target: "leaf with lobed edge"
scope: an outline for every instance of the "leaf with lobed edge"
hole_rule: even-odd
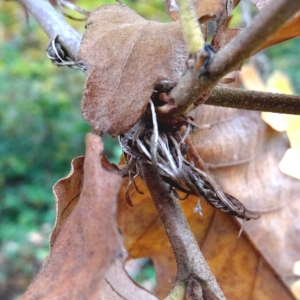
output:
[[[125,256],[121,243],[121,239],[116,222],[116,197],[121,181],[120,177],[103,169],[100,162],[103,145],[98,136],[88,134],[86,138],[87,149],[85,158],[81,157],[75,158],[72,162],[72,170],[69,176],[59,181],[54,188],[57,205],[57,217],[51,240],[51,252],[39,273],[24,295],[22,300],[41,299],[59,299],[63,300],[76,299],[88,299],[92,300],[107,299],[158,300],[153,295],[136,285],[129,277],[123,267]]]
[[[287,283],[293,277],[292,268],[295,261],[300,259],[299,225],[300,213],[298,202],[300,195],[300,188],[299,181],[282,173],[279,169],[278,165],[289,146],[289,141],[286,134],[274,130],[262,120],[259,112],[230,109],[205,105],[196,109],[193,114],[197,123],[204,124],[212,124],[212,128],[208,130],[195,131],[191,136],[193,144],[208,169],[223,190],[239,199],[247,208],[257,210],[262,213],[258,220],[250,221],[245,224],[245,230],[260,251],[264,254],[268,261]]]
[[[229,215],[216,210],[201,200],[203,217],[193,211],[197,203],[197,198],[192,196],[181,202],[182,207],[203,254],[227,299],[237,300],[242,299],[258,299],[262,300],[279,299],[294,299],[290,292],[273,269],[266,261],[262,254],[257,250],[245,233],[238,238],[240,227],[235,218]],[[145,195],[140,195],[132,188],[129,195],[135,207],[131,207],[126,203],[125,196],[128,182],[123,183],[119,196],[118,213],[118,221],[124,238],[124,242],[130,258],[150,257],[155,264],[157,285],[156,293],[161,299],[167,295],[174,284],[177,270],[174,255],[163,226],[158,216],[150,195],[142,181],[137,179],[138,188],[143,191]]]

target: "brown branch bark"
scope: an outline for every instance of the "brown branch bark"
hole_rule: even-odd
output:
[[[42,28],[52,41],[58,35],[58,41],[68,53],[71,59],[75,60],[77,53],[79,49],[82,37],[77,31],[72,28],[47,0],[18,0],[28,11],[37,21]]]
[[[177,281],[176,288],[184,283],[184,288],[187,289],[189,285],[190,280],[194,280],[194,276],[198,278],[201,286],[204,299],[225,299],[225,298],[215,278],[211,272],[200,250],[196,240],[190,228],[184,215],[178,200],[173,198],[168,191],[168,185],[161,180],[157,171],[151,165],[140,162],[139,165],[143,178],[149,190],[159,215],[163,223],[174,253],[177,264]]]
[[[274,93],[254,91],[252,90],[245,90],[234,88],[229,88],[216,86],[212,91],[205,103],[211,105],[227,107],[270,112],[300,115],[300,96],[296,95],[289,95]]]
[[[255,18],[250,26],[242,31],[230,42],[215,55],[211,61],[207,69],[208,73],[204,74],[199,77],[199,73],[194,71],[193,68],[189,68],[185,74],[180,79],[176,87],[172,90],[170,94],[178,108],[176,115],[184,114],[194,108],[193,103],[205,92],[213,88],[222,77],[240,66],[243,61],[248,58],[269,38],[296,12],[300,9],[300,0],[279,0],[273,1],[263,10]]]

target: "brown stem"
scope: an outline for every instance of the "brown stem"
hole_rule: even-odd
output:
[[[174,253],[177,264],[177,283],[181,284],[185,282],[187,287],[191,277],[196,276],[200,281],[202,290],[204,295],[204,299],[209,299],[207,295],[210,295],[211,299],[225,299],[225,298],[215,278],[211,272],[200,250],[196,240],[189,226],[179,203],[177,199],[173,198],[169,192],[169,186],[161,180],[157,170],[148,164],[139,161],[139,166],[144,180],[149,190],[159,215],[163,223]]]
[[[248,58],[269,38],[296,12],[300,9],[300,0],[278,0],[272,2],[263,10],[259,13],[253,21],[250,27],[243,30],[213,57],[207,69],[208,73],[201,76],[191,68],[181,77],[176,87],[172,90],[170,94],[175,100],[178,109],[176,113],[178,115],[184,114],[195,107],[192,106],[200,96],[205,92],[213,88],[221,78],[231,71],[239,67],[244,60]]]
[[[42,28],[46,33],[51,40],[58,36],[58,41],[68,53],[71,59],[75,60],[77,53],[79,49],[82,37],[77,31],[72,28],[47,0],[18,0],[28,11],[37,21]]]
[[[232,88],[221,87],[217,86],[212,91],[205,103],[211,105],[227,107],[243,109],[262,111],[281,113],[290,114],[300,115],[300,95],[288,95],[275,93],[254,91],[252,90],[244,90],[240,89]]]

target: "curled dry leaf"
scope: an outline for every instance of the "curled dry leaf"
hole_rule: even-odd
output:
[[[239,2],[239,0],[194,0],[194,6],[197,16],[202,23],[210,19],[216,19],[216,23],[222,23],[222,21],[226,19],[231,13],[234,8]],[[174,20],[179,20],[179,5],[178,0],[165,0],[167,11],[170,17]]]
[[[195,1],[194,6],[200,22],[204,22],[210,19],[215,19],[217,24],[217,27],[221,26],[225,21],[231,14],[234,8],[238,3],[240,1],[232,0],[202,0],[198,1]]]
[[[129,130],[139,119],[145,110],[151,96],[155,82],[160,78],[178,79],[184,69],[186,57],[186,49],[183,41],[179,22],[165,23],[160,23],[146,20],[123,4],[101,6],[90,15],[87,21],[86,29],[77,59],[85,62],[88,68],[88,75],[82,101],[82,110],[83,116],[97,133],[104,132],[116,136]]]
[[[300,36],[300,25],[299,27],[300,19],[300,12],[298,12],[279,30],[257,49],[256,52],[260,51],[274,45],[296,37]],[[218,27],[216,31],[212,40],[212,45],[218,50],[223,47],[235,37],[243,28],[229,28],[230,18],[228,18],[223,20],[220,27]],[[259,9],[263,9],[269,2],[269,1],[257,1],[254,3]]]
[[[70,215],[72,211],[77,204],[78,203],[82,187],[83,177],[83,172],[84,156],[73,158],[71,165],[71,172],[67,177],[60,180],[54,185],[53,190],[54,195],[56,204],[56,218],[55,225],[50,238],[50,247],[52,247],[58,234],[62,227],[65,222]]]
[[[216,33],[215,33],[211,43],[213,45],[216,50],[218,50],[223,47],[235,37],[242,29],[238,28],[228,28],[228,24],[225,24],[223,25],[217,29]]]
[[[177,21],[180,19],[179,12],[179,5],[178,0],[165,0],[166,9],[168,13],[168,14],[172,20]]]
[[[105,275],[105,279],[102,281],[101,286],[107,292],[103,292],[101,296],[103,300],[118,300],[118,299],[122,300],[126,299],[127,300],[157,300],[159,299],[147,291],[135,284],[125,271],[123,267],[124,263],[123,259],[117,259],[111,266],[107,271]]]
[[[116,197],[121,178],[102,169],[99,156],[103,150],[103,146],[98,136],[87,134],[87,149],[83,167],[83,157],[73,159],[71,174],[57,183],[54,188],[58,205],[56,226],[52,236],[52,248],[50,254],[38,275],[25,294],[22,299],[100,299],[123,299],[130,292],[135,293],[136,299],[149,300],[156,300],[154,296],[136,286],[128,277],[122,266],[123,258],[118,230],[115,222],[116,204]],[[118,276],[114,276],[117,272]]]
[[[266,42],[260,50],[290,39],[300,36],[300,12],[297,12],[282,28],[278,31],[268,40]]]
[[[288,22],[269,39],[262,46],[258,51],[262,50],[266,48],[284,41],[300,36],[300,11],[298,11]],[[275,0],[252,0],[253,4],[260,10],[265,9],[267,9],[268,4],[272,1],[277,1]]]

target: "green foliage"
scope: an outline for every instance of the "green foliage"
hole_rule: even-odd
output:
[[[151,285],[156,285],[156,274],[153,262],[151,261],[153,260],[147,260],[145,265],[143,266],[138,274],[135,275],[137,276],[133,278],[136,282],[143,286],[143,284],[146,282],[144,281],[149,281],[153,284]]]
[[[271,67],[272,71],[275,70],[283,70],[288,74],[292,81],[296,93],[300,95],[300,61],[299,56],[300,38],[296,38],[274,46],[267,49],[266,53],[272,62]]]
[[[158,0],[150,0],[152,1],[144,0],[123,0],[119,1],[125,4],[129,7],[136,11],[137,13],[145,18],[162,22],[170,21],[171,20],[165,10],[165,6],[164,1]],[[115,4],[119,3],[115,0],[92,0],[88,1],[81,0],[77,0],[75,4],[89,11],[93,10],[97,7],[106,4]]]

